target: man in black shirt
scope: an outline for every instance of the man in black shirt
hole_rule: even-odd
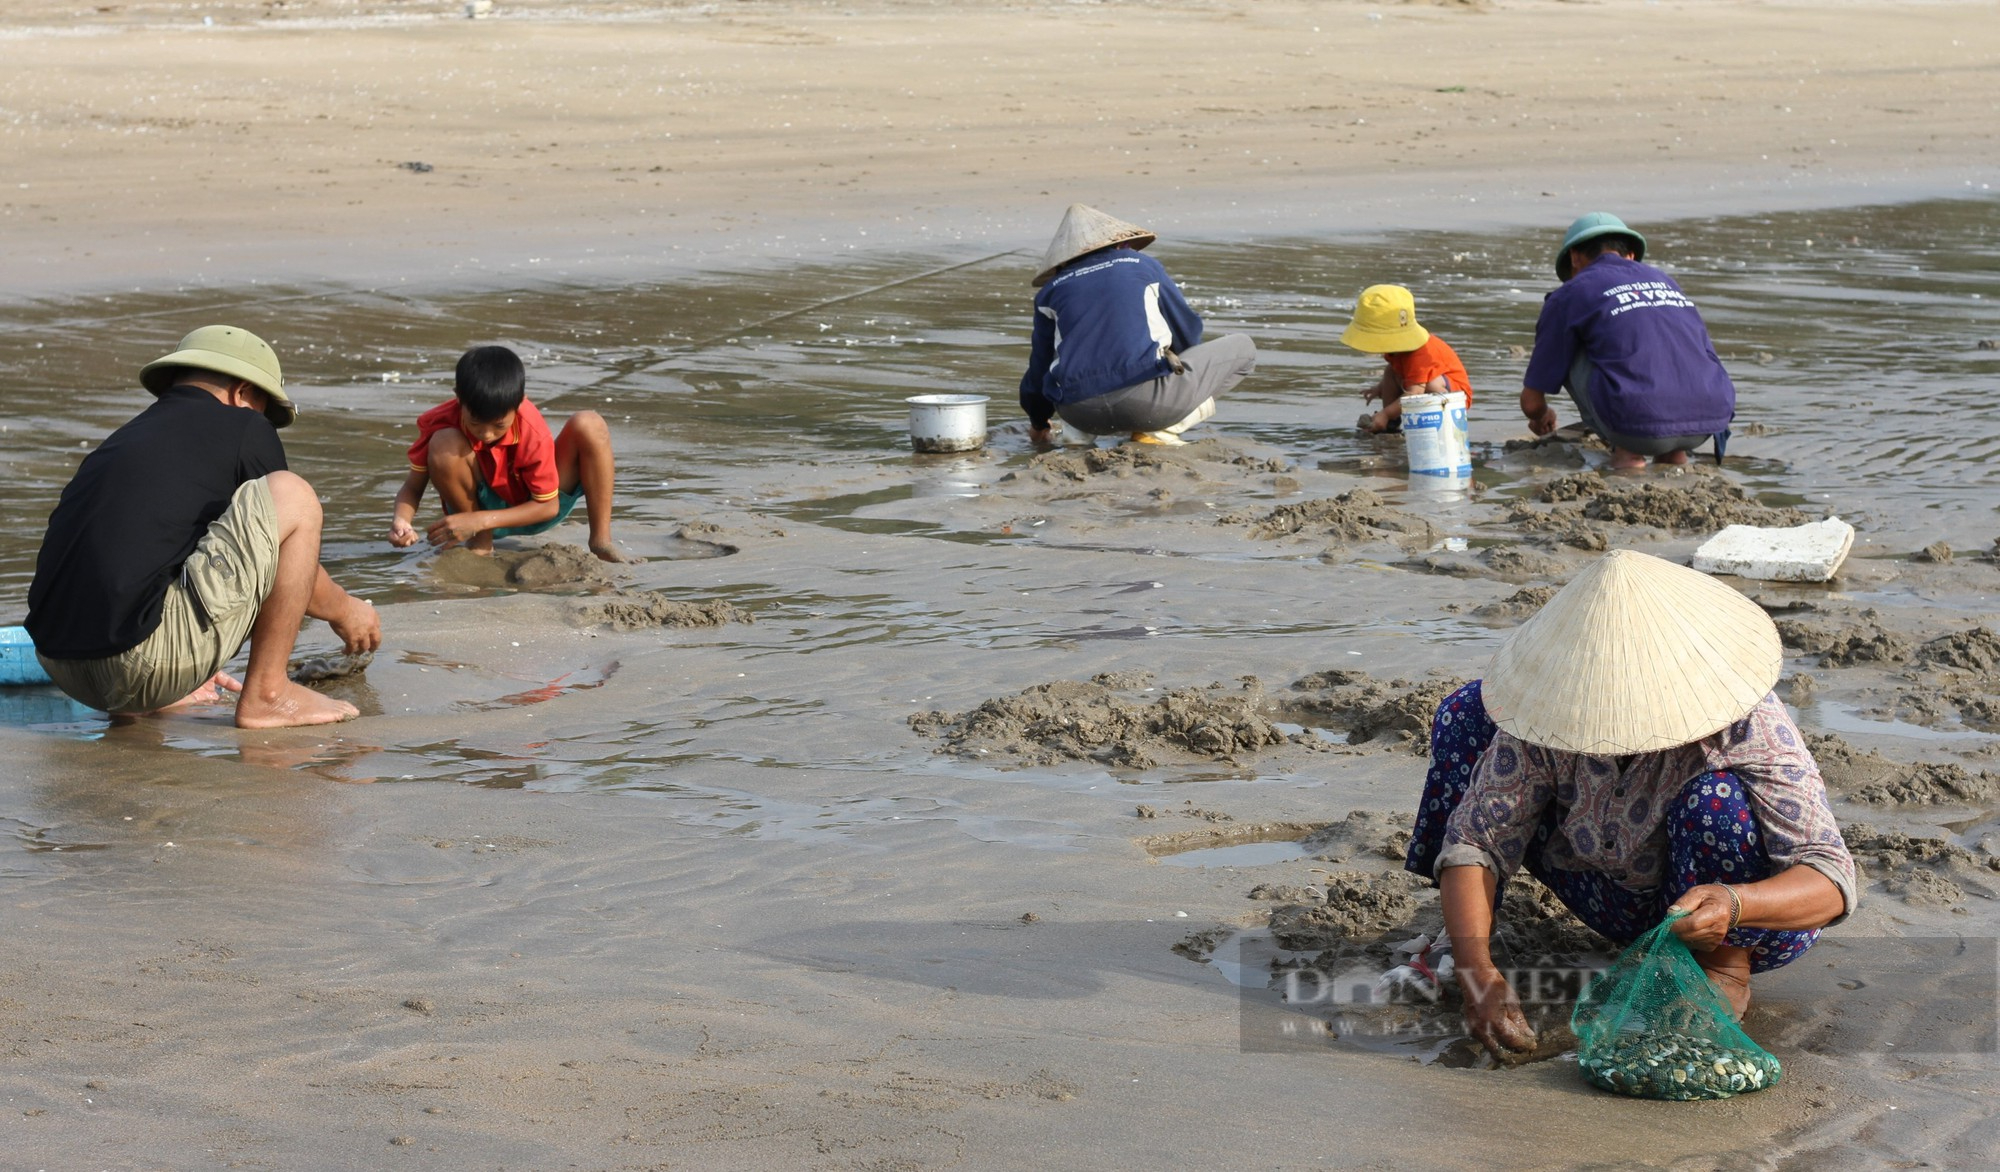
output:
[[[274,351],[256,335],[228,326],[208,326],[187,335],[178,350],[142,368],[141,381],[158,399],[85,458],[51,516],[30,593],[27,627],[50,677],[73,699],[118,715],[149,714],[238,692],[235,722],[241,728],[264,728],[337,722],[359,714],[354,706],[291,682],[286,669],[303,617],[326,619],[350,653],[373,651],[381,641],[374,608],[340,589],[318,563],[322,509],[309,483],[289,471],[276,431],[296,419]],[[251,652],[241,684],[221,669],[248,638]]]

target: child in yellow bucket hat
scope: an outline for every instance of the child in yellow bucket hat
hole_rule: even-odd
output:
[[[1461,392],[1470,406],[1473,390],[1461,360],[1450,346],[1417,323],[1413,294],[1406,288],[1394,285],[1373,285],[1359,295],[1352,319],[1339,340],[1360,352],[1383,355],[1387,366],[1380,380],[1364,394],[1364,401],[1382,400],[1383,408],[1371,414],[1363,414],[1358,426],[1372,433],[1400,431],[1401,399],[1404,394]]]

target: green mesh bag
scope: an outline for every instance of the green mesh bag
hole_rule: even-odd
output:
[[[1671,1100],[1720,1099],[1774,1085],[1781,1075],[1779,1060],[1752,1041],[1735,1022],[1728,1004],[1670,926],[1685,913],[1676,913],[1633,943],[1592,984],[1574,1010],[1570,1023],[1578,1041],[1578,1064],[1588,1081],[1605,1090],[1636,1097]]]

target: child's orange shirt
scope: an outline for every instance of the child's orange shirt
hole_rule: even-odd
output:
[[[524,397],[516,411],[516,420],[505,436],[489,445],[465,436],[475,455],[475,463],[480,480],[510,506],[557,498],[560,484],[553,437],[541,412]],[[413,471],[427,472],[428,450],[432,437],[442,429],[459,429],[460,403],[454,398],[424,412],[417,421],[420,436],[408,449],[409,464]]]
[[[1440,376],[1445,377],[1450,387],[1465,394],[1468,407],[1472,400],[1472,390],[1467,373],[1454,350],[1437,335],[1432,334],[1423,346],[1409,352],[1385,354],[1385,359],[1402,387],[1425,384]]]

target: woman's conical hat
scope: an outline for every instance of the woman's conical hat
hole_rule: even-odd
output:
[[[1034,287],[1041,287],[1066,263],[1086,254],[1111,245],[1126,243],[1140,250],[1156,240],[1155,234],[1081,203],[1070,205],[1044,256],[1041,269],[1031,282]]]
[[[1737,591],[1705,574],[1633,551],[1615,549],[1574,579],[1501,645],[1481,686],[1485,709],[1499,727],[1525,742],[1565,751],[1596,755],[1621,755],[1662,750],[1699,740],[1742,718],[1768,694],[1781,675],[1783,651],[1775,625],[1764,611]]]

